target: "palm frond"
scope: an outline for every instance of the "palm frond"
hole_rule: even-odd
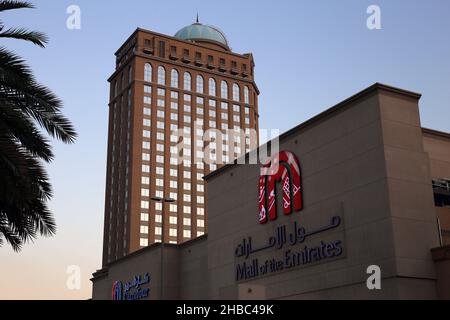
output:
[[[26,1],[25,1],[3,0],[1,1],[0,2],[0,12],[8,10],[18,9],[29,8],[31,9],[36,7],[31,3]]]
[[[19,143],[10,140],[6,137],[0,135],[0,175],[2,178],[2,182],[0,185],[0,210],[3,208],[33,208],[32,202],[36,197],[42,201],[46,201],[51,198],[52,192],[48,177],[43,167],[38,160],[28,154]],[[7,217],[14,220],[12,216]]]
[[[26,85],[34,80],[30,69],[21,58],[12,52],[3,47],[0,47],[0,80],[7,84],[9,80],[10,81],[18,82],[22,82]]]
[[[5,49],[0,47],[0,97],[4,99],[14,99],[18,105],[20,105],[23,111],[37,121],[51,136],[59,139],[65,143],[73,143],[77,135],[75,130],[69,120],[61,114],[62,102],[46,87],[36,83],[28,68],[19,57]]]
[[[13,139],[15,139],[20,142],[23,147],[32,155],[40,158],[47,162],[52,161],[53,155],[49,141],[44,137],[40,133],[36,128],[32,119],[21,112],[20,108],[16,107],[0,97],[0,135],[5,136],[9,136]]]
[[[34,31],[28,31],[27,29],[23,28],[10,28],[8,29],[0,32],[0,38],[9,38],[28,41],[43,48],[46,46],[44,45],[48,43],[48,38],[45,33]]]
[[[21,250],[23,241],[22,240],[18,234],[12,230],[11,231],[11,227],[6,220],[3,224],[0,220],[0,233],[11,246],[13,250],[17,252]],[[0,241],[0,246],[2,245],[3,241]]]

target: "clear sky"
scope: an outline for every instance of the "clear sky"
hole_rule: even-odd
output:
[[[58,223],[58,234],[51,238],[40,238],[17,255],[7,246],[0,248],[0,299],[32,298],[74,299],[89,298],[91,293],[90,276],[101,265],[107,134],[108,77],[114,72],[115,62],[114,53],[137,26],[171,35],[184,26],[194,22],[198,10],[201,22],[218,26],[225,32],[234,51],[240,53],[253,52],[256,63],[256,80],[261,92],[259,99],[261,128],[276,128],[283,132],[376,82],[380,82],[422,93],[420,108],[423,126],[450,132],[450,1],[377,0],[253,1],[177,1],[165,1],[48,0],[32,2],[37,6],[37,10],[21,10],[0,15],[7,26],[21,26],[42,31],[49,35],[50,42],[46,50],[15,41],[5,41],[1,43],[16,52],[28,61],[39,81],[51,88],[65,102],[65,113],[73,122],[79,134],[78,143],[68,146],[55,142],[56,159],[48,168],[54,188],[54,197],[50,205]],[[81,8],[81,30],[70,30],[66,27],[67,7],[74,4]],[[369,30],[366,25],[368,5],[377,4],[381,10],[381,30]],[[69,265],[78,265],[81,271],[81,290],[69,290],[66,285],[67,277],[66,270]]]

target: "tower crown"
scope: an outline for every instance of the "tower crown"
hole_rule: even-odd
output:
[[[184,27],[177,32],[174,37],[179,39],[197,42],[198,44],[203,42],[216,44],[222,47],[226,50],[230,50],[229,46],[228,41],[224,33],[216,27],[199,23],[197,19],[197,21],[191,25]]]

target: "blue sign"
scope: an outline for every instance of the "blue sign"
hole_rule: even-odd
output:
[[[150,288],[141,288],[141,286],[150,283],[150,277],[148,273],[147,273],[142,276],[134,276],[132,281],[124,283],[123,285],[122,281],[115,281],[112,287],[112,300],[139,300],[148,297],[150,292]]]

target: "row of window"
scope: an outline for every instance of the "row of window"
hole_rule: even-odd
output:
[[[221,103],[221,110],[216,111],[215,100],[210,100],[210,109],[206,111],[209,116],[209,128],[218,129],[216,120],[220,118],[221,120],[221,129],[225,130],[229,128],[228,120],[232,118],[232,123],[236,128],[240,128],[241,116],[239,115],[241,107],[240,105],[234,105],[232,110],[234,113],[231,118],[229,116],[228,111],[229,103]],[[192,124],[192,115],[186,114],[181,117],[179,117],[178,113],[172,112],[170,114],[170,120],[175,121],[181,120],[187,124]],[[165,129],[165,125],[164,121],[165,115],[165,110],[157,110],[157,118],[156,125],[158,129]],[[197,117],[194,122],[198,125],[203,127],[204,119],[199,117],[205,115],[205,108],[202,106],[197,106],[196,111]],[[151,105],[150,97],[144,96],[144,107],[143,112],[144,116],[151,116],[151,109],[147,107]],[[247,128],[250,124],[250,116],[249,109],[245,108],[244,120],[243,123]],[[193,111],[191,105],[185,104],[183,108],[184,113],[189,113]],[[171,102],[171,108],[174,112],[179,110],[177,102]],[[178,125],[175,123],[170,123],[170,130],[173,131],[178,130]],[[144,127],[151,127],[151,119],[144,119]],[[165,104],[163,100],[158,99],[158,107],[163,108]]]
[[[149,227],[147,226],[141,226],[140,229],[140,233],[142,235],[140,236],[149,234]],[[169,228],[169,236],[172,237],[177,237],[178,231],[177,233],[178,230],[174,228]],[[186,238],[190,238],[191,236],[191,231],[189,230],[183,230],[183,237]],[[160,227],[155,227],[155,235],[160,236],[161,236],[162,230],[162,228]],[[198,220],[198,223],[203,223],[203,220]],[[172,217],[170,218],[174,218],[176,217]]]
[[[166,58],[166,42],[160,39],[157,52],[157,56],[161,58]],[[149,39],[145,39],[143,51],[148,54],[153,54],[153,41]],[[186,48],[183,48],[181,58],[184,63],[190,63],[191,59],[190,50]],[[177,53],[177,46],[171,45],[170,48],[169,58],[173,60],[177,60],[180,58]],[[202,52],[195,51],[194,62],[198,67],[204,64],[202,60]],[[217,66],[215,66],[214,56],[208,54],[206,64],[209,69],[213,69]],[[227,71],[227,67],[225,58],[218,58],[219,68],[220,71]],[[239,73],[237,61],[231,61],[230,70],[232,74],[237,74]],[[244,77],[248,76],[247,64],[243,63],[241,65],[241,72]],[[124,62],[128,54],[126,55]],[[119,63],[120,66],[121,59]]]
[[[212,110],[209,113],[210,120],[209,127],[214,128],[216,127],[216,112]],[[224,128],[222,129],[228,129],[228,113],[220,113],[221,117],[220,117],[224,122],[222,123]],[[182,118],[184,123],[191,124],[192,120],[190,115],[184,115]],[[157,129],[165,129],[165,121],[157,121]],[[240,124],[240,115],[233,115],[233,120],[235,124]],[[170,113],[170,119],[174,121],[178,121],[178,114],[174,113]],[[203,125],[203,119],[196,119],[196,125],[201,126]],[[146,121],[143,125],[150,127],[151,125],[150,119],[145,119]],[[246,125],[249,125],[250,119],[247,115],[244,120]],[[171,129],[174,130],[178,130],[178,125],[174,124]],[[148,136],[143,136],[149,138],[150,134],[148,131]]]
[[[216,119],[216,115],[215,111],[210,111],[209,114],[210,119],[209,122],[209,128],[216,129],[217,125]],[[228,120],[229,118],[227,113],[220,113],[220,117],[222,120],[222,124],[221,128],[224,130],[230,129],[229,128]],[[184,115],[182,118],[183,122],[188,125],[192,123],[192,119],[190,115]],[[240,119],[240,115],[233,115],[232,119],[234,124],[239,128]],[[165,121],[157,121],[156,124],[157,129],[163,130],[165,127]],[[170,119],[173,121],[178,121],[178,114],[174,113],[170,113]],[[170,128],[173,132],[179,129],[177,124],[172,123]],[[195,122],[197,126],[203,126],[203,119],[196,119]],[[144,126],[149,127],[151,126],[151,119],[145,119]],[[244,122],[247,126],[250,124],[250,120],[249,116],[245,116]],[[150,131],[144,131],[148,134],[143,136],[150,139]]]
[[[197,192],[204,192],[203,178],[202,180],[203,174],[198,172],[197,177],[197,189],[196,187]],[[164,174],[164,167],[158,165],[155,169],[155,174],[161,176],[165,175]],[[143,164],[142,167],[142,173],[150,174],[150,165]],[[176,169],[170,169],[170,177],[178,178],[178,170]],[[191,180],[191,172],[189,171],[183,171],[183,178],[187,180]],[[143,157],[142,157],[144,161],[150,161],[150,159],[149,154],[145,153],[144,152]],[[162,183],[158,183],[155,185],[159,186],[163,186],[163,182]],[[148,194],[148,190],[146,190],[147,192],[146,196],[150,196]],[[149,183],[141,183],[144,184],[149,185]],[[190,188],[190,185],[187,187]]]
[[[161,228],[157,227],[155,229],[155,242],[157,243],[161,242],[161,232],[162,232]],[[149,245],[148,238],[143,238],[141,233],[140,244],[141,247],[146,247]],[[191,231],[189,230],[183,230],[183,237],[187,240],[191,238]],[[177,235],[176,229],[169,229],[169,236],[176,237]],[[204,235],[204,231],[197,231],[197,237],[199,237]],[[168,242],[172,244],[177,244],[177,241],[172,240]]]
[[[202,207],[197,207],[196,210],[197,218],[204,217],[205,213],[205,209]],[[141,212],[140,219],[141,222],[148,222],[149,220],[149,213]],[[155,222],[160,223],[161,223],[161,215],[156,214],[155,217]],[[159,211],[161,211],[160,209]],[[188,214],[190,214],[189,212]]]
[[[148,240],[149,229],[148,225],[149,217],[149,213],[141,213],[141,224],[140,228],[141,240],[141,246],[147,246],[149,242],[145,242]],[[204,233],[203,229],[205,226],[205,220],[199,217],[204,216],[204,208],[198,208],[197,211],[198,219],[197,217],[196,222],[197,228],[201,228],[197,232],[197,236],[202,236]],[[182,220],[184,229],[183,232],[183,239],[191,239],[191,230],[187,229],[191,227],[192,223],[191,218],[183,218]],[[162,227],[157,225],[155,228],[155,242],[160,242],[162,231]],[[172,226],[178,225],[178,218],[175,216],[169,216],[169,224]],[[168,229],[170,237],[177,237],[178,233],[176,228],[171,227]],[[162,214],[155,214],[155,223],[162,223]],[[172,243],[177,243],[173,241],[169,241]]]
[[[169,224],[172,225],[177,225],[178,223],[178,218],[175,216],[170,216],[169,219]],[[205,226],[205,221],[202,219],[198,219],[196,220],[197,224],[197,228],[204,228]],[[191,219],[189,218],[183,218],[183,226],[186,227],[190,227],[191,225]],[[146,224],[142,224],[141,227],[141,234],[147,234],[148,232],[148,227]],[[162,216],[160,215],[155,215],[155,222],[161,224],[162,222]],[[149,222],[147,221],[141,221],[144,222]]]
[[[170,216],[169,219],[169,224],[172,225],[177,225],[178,223],[178,218],[175,216]],[[197,224],[197,228],[204,228],[205,226],[205,221],[202,219],[198,219],[196,220]],[[191,219],[189,218],[183,218],[183,226],[186,227],[190,227],[191,225]],[[143,234],[148,234],[148,227],[146,224],[142,224],[141,227],[140,233]],[[161,224],[162,222],[162,216],[160,215],[155,215],[155,222]],[[159,235],[159,232],[155,234]],[[176,234],[174,235],[170,235],[172,236],[176,236]]]
[[[216,150],[215,142],[205,141],[201,138],[205,133],[201,127],[196,132],[199,138],[196,141],[196,146],[200,148],[205,147],[205,142],[209,142],[209,150]],[[188,144],[189,148],[184,151],[184,155],[191,156],[191,139],[190,137],[191,127],[184,127],[183,130],[186,131],[186,135],[183,134],[183,142]],[[151,139],[151,133],[152,121],[144,117],[143,122],[143,138]],[[156,129],[165,130],[165,124],[163,121],[166,113],[162,110],[157,110],[157,114]],[[216,126],[216,110],[209,110],[209,114],[211,118],[209,122],[210,127],[215,128]],[[241,150],[240,146],[241,140],[239,135],[233,135],[236,145],[233,150],[238,154],[240,154]],[[246,128],[245,131],[245,151],[250,147],[250,129]],[[164,132],[156,131],[156,135],[157,141],[165,142],[165,136]],[[170,134],[170,141],[176,144],[179,143],[179,136]],[[163,152],[165,151],[164,144],[157,142],[156,147],[157,151]],[[144,116],[151,116],[151,109],[144,106]],[[223,120],[228,120],[228,113],[219,112],[220,118]],[[143,149],[150,149],[150,141],[143,140]],[[231,117],[235,123],[239,124],[240,120],[240,116],[235,114]],[[178,114],[171,112],[170,117],[171,120],[178,121]],[[171,123],[169,128],[173,131],[176,131],[180,129],[176,124]],[[248,126],[249,120],[248,108],[245,111],[245,122]],[[228,134],[224,132],[220,138],[224,141],[228,141]],[[186,123],[191,123],[191,116],[184,116],[183,118]],[[241,106],[237,105],[233,105],[233,111],[239,112]],[[216,132],[210,132],[210,135],[215,141],[217,137]],[[191,110],[191,106],[185,105],[184,111],[188,112]],[[198,124],[203,125],[203,119],[202,118],[196,120]],[[228,129],[228,123],[222,123],[223,129]],[[228,151],[228,146],[226,143],[223,147],[223,151]],[[202,113],[203,115],[203,108],[197,108]],[[173,154],[178,154],[177,150],[174,149]],[[198,155],[197,157],[203,158],[203,155]],[[240,126],[236,126],[237,131]],[[177,105],[175,109],[179,109]]]
[[[141,196],[144,198],[149,198],[150,196],[150,190],[146,188],[143,187],[141,190]],[[186,194],[183,194],[183,201],[189,203],[191,202],[191,196],[192,195],[184,193]],[[197,198],[197,204],[204,204],[204,196],[197,195],[196,200]],[[177,204],[170,204],[169,208],[171,212],[177,212]],[[200,194],[204,192],[204,185],[199,184],[198,186],[197,184],[197,190]],[[157,197],[161,197],[163,194],[162,190],[158,190],[157,189],[156,194]],[[171,198],[177,201],[177,195],[175,192],[175,197]],[[155,206],[155,209],[161,210],[159,207]]]
[[[170,120],[178,121],[178,113],[173,113],[173,111],[170,115]],[[209,110],[209,118],[216,118],[216,110]],[[222,120],[228,120],[229,118],[228,113],[219,113]],[[143,125],[147,127],[151,126],[151,119],[144,119]],[[157,121],[157,129],[164,129],[164,122],[161,121]],[[190,115],[184,115],[183,118],[185,123],[191,123]],[[233,117],[234,122],[239,123],[240,121],[240,116],[235,114]],[[190,106],[184,106],[184,112],[186,113],[190,112]],[[203,119],[197,119],[197,125],[203,125]],[[203,108],[196,111],[198,115],[203,115]],[[144,109],[144,115],[150,116],[151,115],[149,111]],[[246,124],[249,124],[249,116],[250,115],[246,114]],[[159,118],[164,118],[163,112],[158,111],[162,116],[158,115]],[[177,107],[173,108],[177,110]]]
[[[221,109],[226,112],[221,113],[221,119],[228,120],[228,104],[226,103],[221,105]],[[209,116],[215,119],[216,115],[216,107],[210,104]],[[190,113],[192,110],[191,105],[185,104],[182,110],[186,113]],[[204,115],[204,107],[197,107],[197,115],[200,116]],[[164,118],[165,114],[165,110],[157,110],[157,117]],[[172,101],[171,105],[171,109],[178,111],[178,103]],[[240,105],[233,105],[233,112],[240,113]],[[151,116],[151,109],[144,107],[144,115]],[[171,120],[178,120],[178,114],[171,112]],[[144,97],[144,105],[151,105],[151,100],[147,99],[148,97]],[[240,122],[240,117],[237,113],[233,115],[235,122]],[[249,109],[245,107],[245,117],[249,119]],[[163,107],[165,106],[158,103],[158,107]],[[201,121],[204,119],[197,119],[197,121]],[[190,118],[189,121],[184,121],[190,123]],[[189,116],[190,115],[184,115]]]
[[[223,164],[228,163],[231,157],[234,159],[242,155],[243,149],[237,145],[231,145],[233,146],[225,145],[221,146],[221,154],[216,142],[210,142],[205,150],[205,151],[196,149],[193,157],[190,147],[171,147],[170,165],[177,166],[182,163],[188,168],[191,164],[191,160],[194,160],[197,167],[197,170],[201,172],[204,168],[203,161],[210,165],[210,170],[216,170],[216,164]],[[143,142],[143,149],[142,160],[145,161],[150,162],[150,154],[148,153],[150,149],[150,142]],[[164,156],[160,155],[156,155],[156,160],[157,164],[162,165],[164,164]],[[143,163],[142,168],[143,173],[150,173],[150,166]],[[156,167],[156,175],[163,175],[164,172],[162,167]],[[170,176],[177,177],[176,169],[171,169]],[[249,152],[249,145],[245,145],[245,151]],[[184,179],[190,179],[185,176],[184,174]],[[161,149],[164,147],[160,145]]]
[[[151,109],[146,106],[152,105],[152,97],[146,94],[151,94],[152,90],[152,87],[148,85],[144,85],[144,95],[143,99],[144,105],[144,116],[151,116]],[[210,99],[208,101],[210,107],[209,114],[210,118],[209,127],[216,128],[217,124],[215,121],[216,113],[216,107],[217,103],[216,100]],[[166,97],[166,90],[161,88],[157,88],[158,93],[157,106],[163,108],[165,107],[165,100],[159,97]],[[192,111],[191,103],[192,97],[188,94],[184,94],[184,106],[183,108],[184,112],[188,113]],[[199,116],[204,115],[204,109],[203,105],[205,104],[204,98],[200,97],[196,97],[197,105],[196,111]],[[221,113],[217,110],[220,114],[220,118],[222,119],[222,129],[228,129],[228,113]],[[246,106],[244,109],[245,113],[244,120],[245,125],[250,125],[250,110]],[[237,104],[233,104],[232,112],[241,113],[241,106]],[[219,104],[223,111],[228,111],[229,103],[223,102]],[[240,116],[235,113],[232,117],[235,124],[239,125],[240,121]],[[157,117],[164,119],[165,114],[165,110],[157,110]],[[175,91],[171,91],[169,96],[173,99],[178,99],[179,93]],[[178,102],[172,102],[170,103],[171,109],[178,111]],[[191,123],[191,119],[190,115],[185,115],[181,119],[187,123]],[[178,121],[178,114],[172,112],[170,115],[171,120]],[[158,121],[157,125],[159,129],[164,129],[164,122]],[[150,126],[150,119],[144,119],[144,126]],[[203,119],[196,119],[198,125],[203,125]],[[177,130],[176,125],[171,124],[171,130]]]
[[[183,90],[192,91],[192,75],[188,72],[184,72],[183,79]],[[166,85],[166,69],[162,66],[158,66],[157,83],[160,85]],[[175,69],[171,69],[170,86],[174,88],[179,88],[179,72]],[[204,94],[205,92],[203,76],[197,74],[195,87],[197,93]],[[152,66],[150,63],[146,63],[144,69],[144,81],[148,82],[152,82]],[[224,80],[222,80],[220,86],[220,97],[224,99],[228,99],[228,83]],[[209,78],[208,83],[208,94],[211,96],[216,96],[216,80],[213,78]],[[232,88],[232,99],[235,101],[240,101],[240,87],[237,83],[233,83]],[[249,88],[244,85],[244,103],[249,104]]]
[[[149,198],[150,196],[150,190],[146,188],[142,188],[141,191],[141,196],[144,198]],[[198,195],[196,198],[197,204],[204,204],[205,199],[204,196],[202,196]],[[170,212],[177,212],[178,208],[177,204],[170,204],[169,209]],[[186,202],[191,202],[191,195],[189,194],[184,194],[183,197],[183,201]],[[161,203],[156,202],[155,205],[155,210],[162,210],[162,206]],[[148,209],[149,204],[148,201],[143,201],[141,204],[146,207],[141,207],[144,209]],[[198,192],[204,192],[204,186],[202,185],[197,185],[199,188]],[[160,183],[162,184],[156,184],[157,187],[163,187],[163,182]],[[190,213],[190,209],[189,207],[189,212],[184,212],[186,213]],[[162,179],[158,179],[156,180],[160,180]],[[173,199],[176,200],[178,199]]]

